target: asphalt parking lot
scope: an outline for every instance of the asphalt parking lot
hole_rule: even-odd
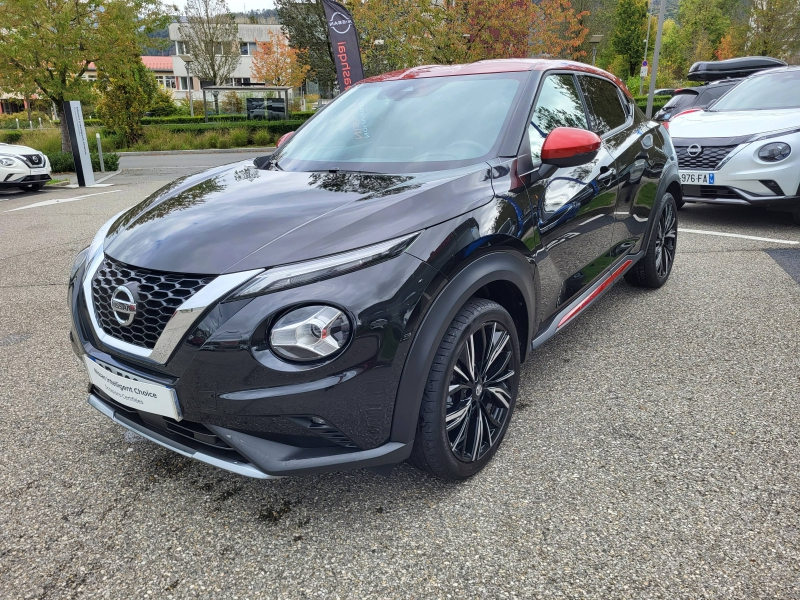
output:
[[[679,215],[682,230],[673,277],[662,290],[644,291],[621,283],[526,362],[517,409],[506,440],[490,467],[460,485],[445,484],[402,464],[387,478],[365,471],[265,481],[249,480],[187,459],[127,433],[86,404],[86,374],[69,347],[65,286],[72,258],[107,218],[142,199],[175,176],[202,166],[186,164],[173,169],[121,171],[107,188],[0,195],[0,564],[0,598],[522,598],[545,597],[644,598],[800,597],[800,502],[799,401],[800,228],[781,214],[740,207],[686,206]]]

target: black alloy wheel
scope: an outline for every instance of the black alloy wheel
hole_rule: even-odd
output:
[[[514,408],[519,381],[520,355],[516,329],[510,315],[497,303],[482,299],[472,299],[457,314],[442,341],[434,360],[422,404],[419,425],[411,460],[413,464],[444,479],[457,480],[467,478],[480,470],[490,460],[503,438]]]
[[[677,208],[674,198],[670,193],[666,193],[654,214],[656,218],[645,255],[624,275],[627,282],[640,287],[659,288],[666,282],[674,265],[677,246]]]

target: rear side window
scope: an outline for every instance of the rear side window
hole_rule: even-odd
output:
[[[734,87],[734,83],[729,85],[719,85],[709,86],[703,94],[699,98],[697,104],[703,106],[707,106],[711,103],[724,95]]]
[[[698,96],[697,92],[683,92],[675,95],[664,105],[663,109],[677,109],[686,107],[687,108],[695,103]]]
[[[529,127],[529,135],[531,146],[531,156],[535,162],[539,158],[545,137],[554,129],[558,127],[568,127],[584,129],[588,129],[583,105],[573,75],[549,75],[543,81]]]
[[[597,134],[602,135],[623,125],[627,119],[625,111],[621,103],[617,88],[613,83],[600,78],[583,75],[579,77],[587,102],[592,122],[592,128]]]

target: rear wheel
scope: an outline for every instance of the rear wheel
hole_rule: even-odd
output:
[[[663,196],[656,213],[656,220],[645,255],[626,273],[625,278],[629,283],[640,287],[659,288],[665,283],[671,272],[675,258],[677,239],[677,208],[674,198],[669,192]]]
[[[425,388],[415,440],[410,463],[445,480],[463,480],[478,472],[490,461],[505,435],[514,407],[519,384],[520,348],[514,323],[507,311],[497,303],[483,299],[470,299],[453,319],[438,348]]]

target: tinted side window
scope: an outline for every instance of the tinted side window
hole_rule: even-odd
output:
[[[698,97],[698,94],[694,92],[683,92],[676,95],[664,105],[663,109],[687,107],[693,104]]]
[[[733,85],[715,85],[713,86],[709,86],[704,93],[700,96],[698,104],[706,106],[724,95],[732,89]]]
[[[568,127],[588,129],[583,105],[573,75],[549,75],[544,80],[538,97],[529,128],[529,135],[531,146],[531,155],[534,162],[539,159],[542,145],[546,136],[554,129],[558,127]]]
[[[610,82],[596,77],[580,76],[581,83],[592,118],[592,129],[600,136],[624,124],[626,120],[626,114],[620,101],[616,86]]]

